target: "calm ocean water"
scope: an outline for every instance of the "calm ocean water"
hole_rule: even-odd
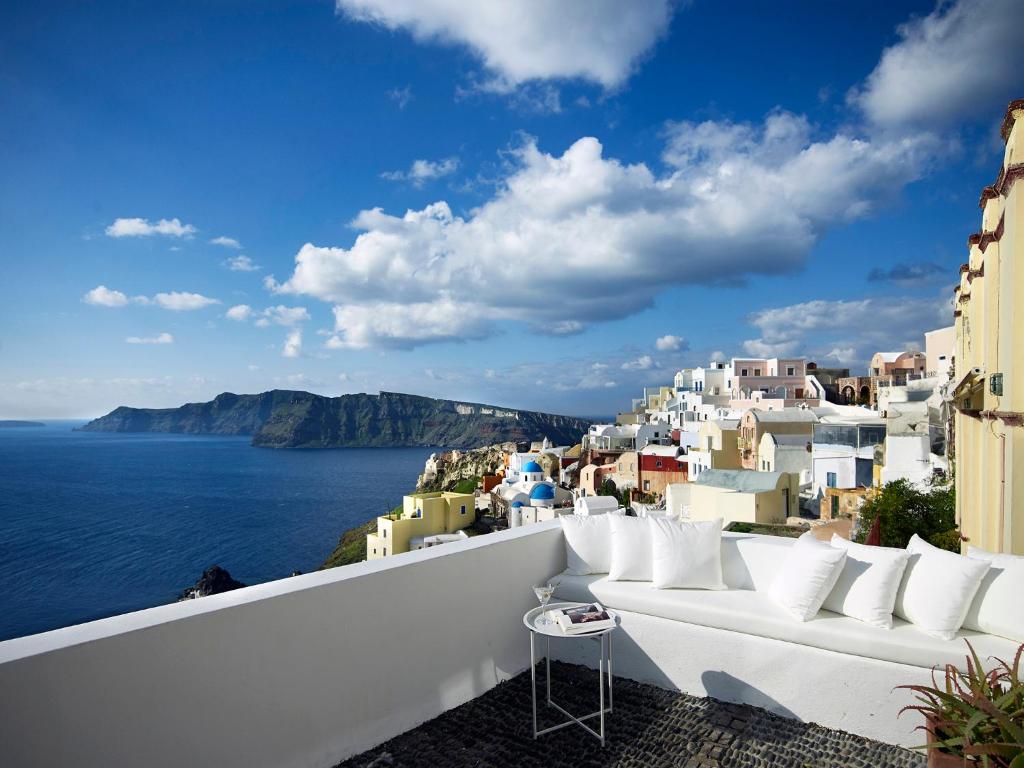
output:
[[[52,629],[173,601],[180,591],[193,584],[207,566],[218,563],[244,584],[252,584],[288,576],[294,570],[313,571],[332,550],[341,532],[393,507],[413,488],[431,448],[280,451],[250,447],[249,438],[72,432],[80,422],[52,422],[41,428],[0,429],[0,640]]]

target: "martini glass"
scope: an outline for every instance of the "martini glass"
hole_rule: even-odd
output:
[[[536,596],[540,602],[542,609],[546,609],[546,607],[550,600],[557,586],[553,583],[549,582],[546,584],[533,587]],[[547,617],[546,610],[542,610],[541,614],[534,623],[538,626],[550,626],[553,622]]]

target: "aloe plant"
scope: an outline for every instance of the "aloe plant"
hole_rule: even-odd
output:
[[[984,768],[1024,768],[1024,684],[1020,676],[1023,645],[1017,650],[1012,664],[995,658],[997,665],[987,672],[972,645],[967,641],[969,651],[964,672],[951,664],[945,665],[943,685],[939,685],[933,669],[931,685],[906,685],[897,687],[913,691],[918,704],[905,707],[900,711],[916,711],[925,716],[926,724],[918,728],[930,734],[933,740],[927,747],[944,751]]]

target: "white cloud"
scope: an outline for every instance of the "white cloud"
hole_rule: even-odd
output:
[[[579,332],[592,322],[619,320],[651,305],[655,296],[672,285],[735,282],[751,275],[784,273],[802,266],[811,248],[829,230],[863,216],[922,173],[932,147],[927,139],[866,140],[842,133],[817,141],[806,118],[776,111],[760,125],[717,122],[671,124],[666,134],[665,173],[605,157],[597,139],[581,138],[560,155],[546,154],[531,140],[514,152],[515,165],[492,198],[462,218],[443,201],[395,217],[378,208],[361,211],[352,223],[360,232],[350,248],[304,245],[297,254],[294,272],[285,282],[265,281],[270,291],[311,296],[336,303],[340,344],[406,347],[467,336],[478,338],[501,329],[500,321],[522,322],[544,333]]]
[[[334,308],[336,333],[325,342],[326,347],[332,349],[378,347],[411,348],[427,342],[460,341],[483,338],[490,333],[490,323],[486,319],[486,308],[464,305],[442,298],[434,302],[416,302],[407,304],[383,301],[356,306],[338,306]]]
[[[282,351],[282,356],[289,358],[295,358],[300,357],[302,345],[302,334],[300,329],[293,329],[287,336]]]
[[[742,346],[747,354],[760,357],[786,356],[799,354],[811,357],[831,357],[843,365],[867,362],[876,351],[904,349],[921,344],[924,332],[952,324],[952,310],[949,298],[884,297],[853,300],[816,300],[755,312],[748,321],[760,330],[762,337],[745,341]]]
[[[252,316],[253,310],[249,305],[242,304],[233,306],[226,311],[226,318],[238,321],[246,321]]]
[[[621,366],[621,370],[648,370],[655,366],[655,360],[649,355],[642,355],[639,358],[625,362]]]
[[[955,2],[938,2],[934,11],[926,16],[912,19],[898,28],[899,42],[884,51],[878,64],[861,88],[851,92],[848,100],[860,106],[871,120],[882,125],[920,124],[961,120],[980,114],[990,123],[998,117],[997,111],[1011,99],[1020,96],[1021,72],[1024,67],[1024,48],[1019,37],[1024,27],[1024,4],[1017,0],[959,0]]]
[[[174,340],[172,334],[164,332],[154,337],[146,337],[130,336],[125,339],[126,343],[133,344],[152,344],[157,345],[172,344]]]
[[[401,88],[396,87],[391,89],[387,92],[388,97],[395,102],[400,110],[403,110],[413,98],[411,88],[411,86],[407,85]]]
[[[686,341],[681,337],[669,334],[658,338],[655,343],[655,346],[658,351],[677,351],[686,347]]]
[[[169,219],[161,219],[155,223],[143,218],[118,218],[104,230],[107,235],[115,238],[160,235],[182,238],[191,238],[196,231],[194,226],[182,223],[178,218]]]
[[[240,243],[237,239],[225,236],[219,236],[210,240],[210,243],[221,246],[237,250],[242,248]]]
[[[220,303],[220,301],[196,293],[182,292],[162,292],[157,294],[151,299],[139,303],[147,303],[151,302],[163,308],[176,311],[189,311],[196,310]]]
[[[282,305],[278,305],[263,310],[256,322],[257,327],[267,327],[272,324],[290,327],[310,319],[310,316],[305,307],[289,307]]]
[[[262,268],[254,263],[248,255],[239,255],[226,260],[224,263],[231,271],[239,271],[248,272],[257,271]]]
[[[418,41],[462,44],[471,48],[497,80],[516,85],[531,80],[555,78],[580,78],[611,88],[625,82],[639,60],[668,28],[673,4],[668,0],[635,0],[626,4],[615,0],[523,0],[519,2],[453,2],[449,0],[337,0],[337,11],[354,20],[379,24],[391,30],[405,29]]]
[[[384,179],[395,181],[409,181],[413,186],[421,187],[428,181],[450,175],[457,170],[459,162],[457,157],[448,157],[440,160],[434,161],[420,159],[414,160],[408,171],[391,171],[380,174]]]
[[[710,353],[709,360],[711,362],[724,362],[728,358],[723,350],[715,350]]]
[[[783,341],[772,343],[765,342],[761,339],[754,339],[744,341],[742,346],[745,354],[758,358],[787,357],[795,354],[800,345],[799,341]]]
[[[82,301],[86,303],[98,306],[113,307],[121,307],[127,305],[129,301],[128,297],[122,292],[115,290],[109,289],[104,285],[100,285],[89,291],[82,297]]]

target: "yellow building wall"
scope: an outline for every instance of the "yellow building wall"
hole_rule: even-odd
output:
[[[970,544],[992,551],[1024,554],[1024,240],[1024,101],[1013,102],[1004,123],[1005,158],[996,183],[984,191],[981,230],[970,238],[968,260],[961,270],[959,287],[954,296],[956,339],[953,382],[962,382],[972,369],[981,369],[976,381],[954,392],[954,464],[958,524]],[[1002,374],[1003,395],[991,392],[993,374]]]
[[[739,430],[723,430],[713,422],[702,423],[699,432],[699,450],[708,451],[708,439],[711,439],[711,468],[722,469],[741,469],[741,455],[738,443]]]
[[[367,534],[367,560],[409,552],[411,538],[454,532],[471,525],[475,520],[475,500],[473,495],[449,492],[437,492],[407,495],[403,499],[402,518],[396,519],[386,515],[377,518],[378,534]]]

